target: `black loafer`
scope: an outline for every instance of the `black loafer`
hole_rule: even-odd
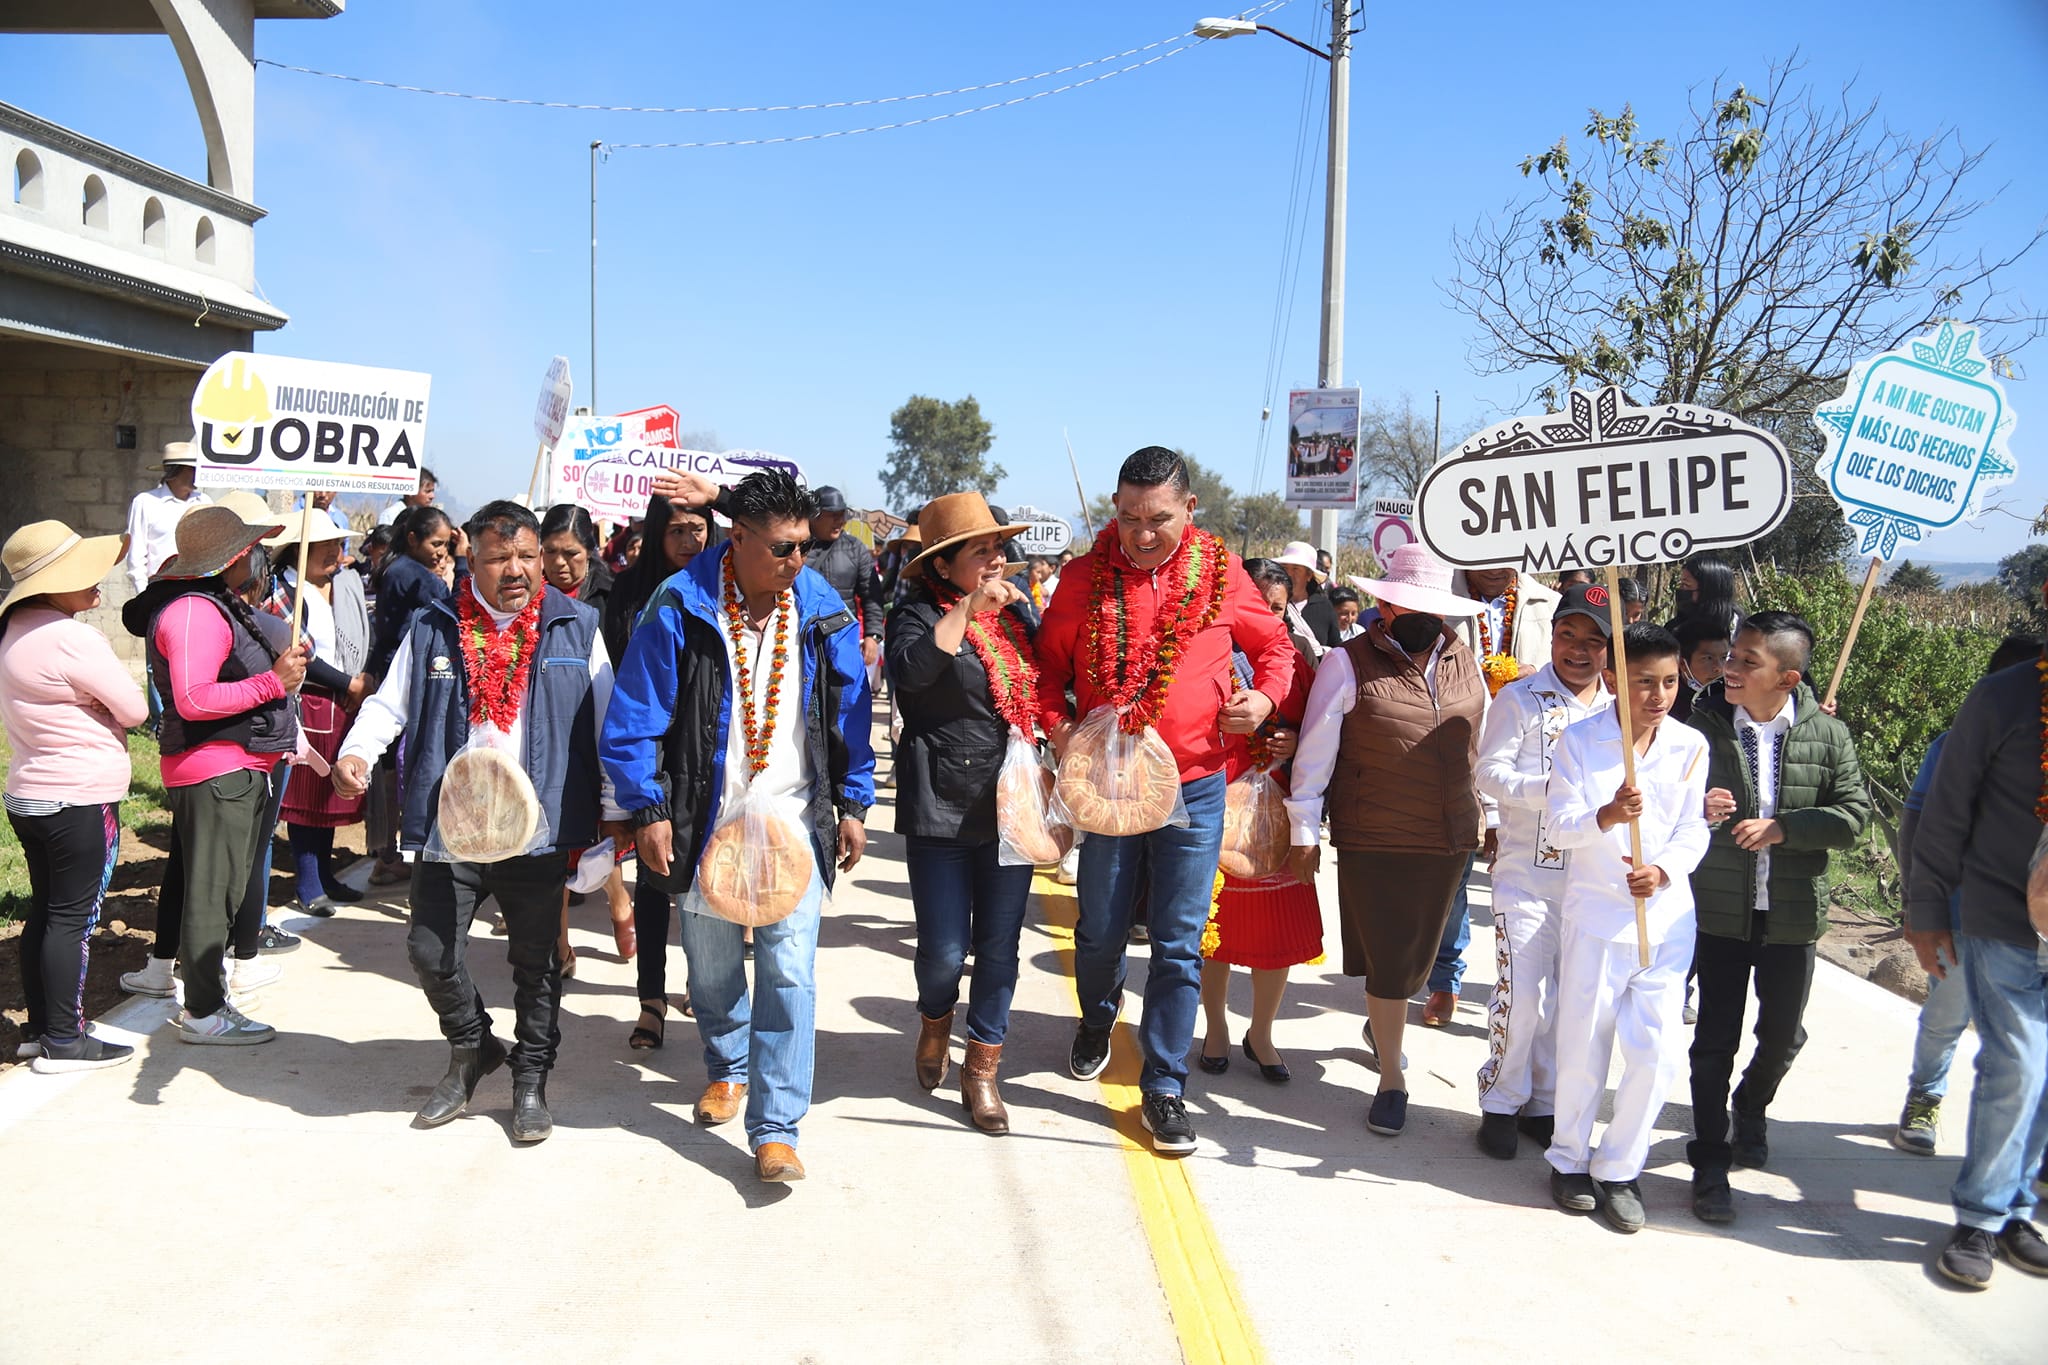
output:
[[[1519,1135],[1515,1116],[1510,1114],[1487,1112],[1482,1115],[1482,1121],[1477,1134],[1477,1143],[1481,1151],[1490,1157],[1504,1161],[1513,1160],[1518,1153]]]
[[[1263,1079],[1271,1083],[1285,1083],[1291,1081],[1291,1072],[1284,1063],[1268,1064],[1262,1062],[1256,1055],[1248,1038],[1243,1041],[1243,1049],[1245,1056],[1257,1066]]]
[[[1200,1070],[1209,1074],[1223,1074],[1227,1072],[1230,1065],[1230,1058],[1227,1054],[1220,1056],[1210,1056],[1203,1052],[1198,1059]]]

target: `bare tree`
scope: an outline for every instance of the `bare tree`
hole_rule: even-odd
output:
[[[1395,398],[1362,402],[1359,429],[1359,457],[1361,461],[1361,508],[1348,517],[1343,532],[1345,539],[1360,540],[1365,536],[1371,497],[1412,498],[1425,476],[1443,454],[1437,447],[1436,417],[1433,410],[1418,410],[1411,394],[1403,390]],[[1453,450],[1482,423],[1470,416],[1447,420],[1442,429],[1443,450]]]

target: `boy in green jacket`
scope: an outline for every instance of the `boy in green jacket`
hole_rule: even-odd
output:
[[[1709,742],[1707,817],[1716,823],[1707,855],[1692,876],[1698,928],[1694,960],[1699,990],[1698,1020],[1690,1056],[1695,1138],[1689,1147],[1695,1215],[1707,1223],[1733,1221],[1730,1165],[1762,1168],[1768,1159],[1766,1110],[1806,1038],[1802,1020],[1826,915],[1829,850],[1851,846],[1872,813],[1852,738],[1846,726],[1825,712],[1804,679],[1815,637],[1807,622],[1789,612],[1765,611],[1746,618],[1734,641],[1719,685],[1700,694],[1689,721]],[[1755,1051],[1733,1096],[1733,1142],[1729,1140],[1729,1088],[1753,976],[1758,1004]]]

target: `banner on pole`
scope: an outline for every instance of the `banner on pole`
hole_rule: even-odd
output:
[[[1425,545],[1440,558],[1461,568],[1514,567],[1527,572],[1678,561],[1696,551],[1747,544],[1777,527],[1790,509],[1793,466],[1776,437],[1714,410],[1687,405],[1629,408],[1618,387],[1572,391],[1567,412],[1519,417],[1478,432],[1430,471],[1417,493],[1414,522]]]
[[[198,456],[197,481],[200,487],[369,493],[397,497],[417,491],[420,482],[430,382],[430,374],[236,351],[219,356],[205,371],[194,391],[190,410]]]
[[[1291,391],[1289,398],[1289,418],[1286,505],[1295,509],[1351,509],[1357,505],[1359,486],[1357,461],[1360,391],[1354,387]]]
[[[537,442],[545,448],[559,444],[567,418],[573,391],[568,358],[557,356],[552,359],[541,385],[534,415],[534,432]]]
[[[2017,464],[2008,444],[2016,420],[1978,347],[1978,333],[1944,322],[1937,332],[1856,365],[1838,401],[1817,408],[1814,419],[1827,444],[1817,464],[1850,523],[1861,531],[1858,553],[1887,561],[1903,546],[1921,541],[1924,534],[1978,515],[1987,494],[2017,477]]]

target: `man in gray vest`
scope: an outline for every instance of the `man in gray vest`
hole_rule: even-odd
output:
[[[364,705],[335,765],[334,784],[345,797],[365,792],[371,767],[402,733],[407,741],[400,779],[401,847],[414,858],[408,955],[452,1050],[449,1069],[417,1116],[418,1127],[436,1127],[462,1114],[480,1079],[507,1060],[508,1050],[492,1033],[484,1002],[466,967],[465,947],[478,902],[494,896],[505,915],[514,980],[515,1042],[509,1053],[514,1082],[513,1138],[536,1143],[553,1132],[544,1086],[559,1044],[560,961],[555,951],[569,856],[608,835],[632,839],[600,773],[596,743],[612,691],[612,671],[595,610],[545,585],[540,573],[539,523],[525,507],[501,499],[484,506],[468,524],[471,577],[458,585],[454,601],[423,607],[409,621],[382,687]],[[442,779],[451,761],[474,741],[516,758],[540,810],[537,830],[524,850],[490,861],[453,861],[441,837]]]

